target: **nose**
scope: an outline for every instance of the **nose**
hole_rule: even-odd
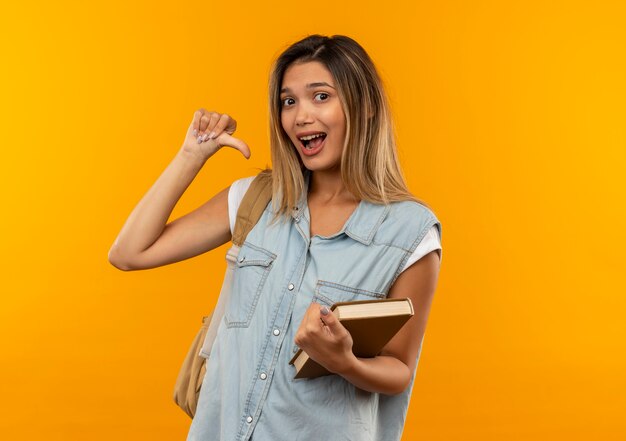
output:
[[[297,126],[301,126],[307,124],[309,124],[313,122],[312,114],[309,108],[306,104],[301,104],[297,106],[295,122]]]

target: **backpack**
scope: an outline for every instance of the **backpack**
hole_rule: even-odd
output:
[[[195,337],[181,367],[175,384],[173,397],[176,404],[192,418],[194,417],[202,383],[206,370],[207,358],[216,337],[218,327],[223,317],[226,306],[230,297],[234,267],[240,248],[249,233],[257,223],[271,199],[272,193],[272,187],[271,170],[265,170],[255,177],[246,193],[238,210],[232,238],[232,245],[225,256],[228,264],[217,304],[213,312],[209,315],[202,318],[202,325]]]

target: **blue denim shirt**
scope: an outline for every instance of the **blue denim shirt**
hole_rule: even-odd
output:
[[[294,380],[295,369],[289,362],[296,350],[294,336],[311,301],[329,305],[341,301],[384,298],[410,255],[433,224],[441,231],[441,226],[433,212],[421,204],[406,202],[378,205],[361,201],[341,230],[332,236],[310,236],[309,212],[305,197],[288,219],[270,225],[272,214],[270,203],[240,249],[235,269],[231,296],[209,357],[197,408],[188,436],[189,441],[211,440],[234,441],[326,440],[391,441],[400,439],[410,398],[415,372],[407,389],[398,395],[387,395],[362,391],[338,375]]]

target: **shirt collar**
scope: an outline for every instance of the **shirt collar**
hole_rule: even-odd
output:
[[[362,200],[348,220],[344,228],[345,233],[350,237],[366,245],[370,245],[378,229],[390,211],[390,205],[375,204]]]
[[[390,211],[390,205],[376,204],[361,200],[358,205],[345,224],[342,230],[336,234],[344,233],[353,239],[366,245],[371,244],[376,232]],[[292,211],[292,218],[298,222],[305,214],[308,210],[307,201],[307,196],[310,172],[307,169],[304,174],[305,184],[305,191],[301,198]]]

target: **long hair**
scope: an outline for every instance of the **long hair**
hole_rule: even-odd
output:
[[[313,61],[321,62],[330,72],[336,83],[338,94],[346,119],[346,133],[341,160],[341,174],[344,185],[356,198],[379,204],[408,200],[422,203],[409,192],[399,164],[393,122],[389,104],[382,82],[374,64],[364,49],[355,41],[347,36],[337,35],[331,36],[311,35],[289,46],[274,62],[269,83],[270,143],[272,160],[273,206],[276,216],[287,215],[304,194],[304,167],[294,145],[282,127],[280,91],[285,72],[291,64]]]

